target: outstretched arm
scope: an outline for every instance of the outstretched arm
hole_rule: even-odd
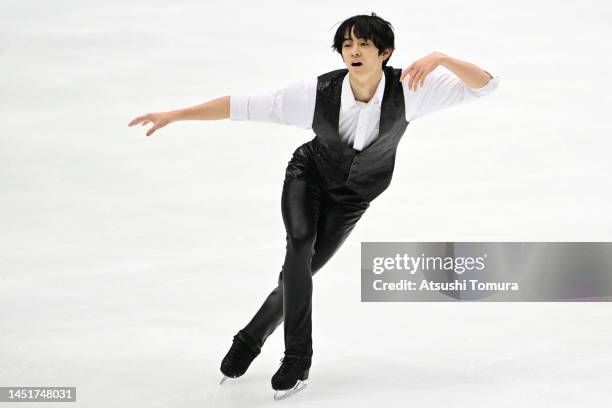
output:
[[[425,79],[436,67],[440,65],[446,68],[453,73],[468,86],[474,89],[481,88],[485,86],[493,76],[486,71],[471,63],[454,58],[440,52],[434,52],[414,62],[402,72],[400,79],[402,81],[409,75],[408,89],[415,91],[420,87],[423,87]]]
[[[434,112],[477,99],[484,96],[491,95],[497,88],[499,84],[499,76],[495,76],[471,63],[447,56],[439,52],[433,52],[414,62],[402,72],[400,79],[403,85],[406,109],[406,119],[410,121]],[[445,70],[436,68],[441,65]]]
[[[314,112],[317,80],[315,79],[300,82],[274,92],[244,96],[240,95],[225,96],[193,107],[167,112],[150,113],[138,117],[130,122],[128,126],[139,124],[145,125],[149,123],[154,124],[147,132],[148,137],[157,130],[173,122],[184,120],[210,120],[229,119],[235,121],[242,121],[246,120],[291,125],[307,129],[311,128]]]
[[[471,63],[454,58],[444,54],[441,54],[441,60],[440,64],[452,72],[464,82],[468,86],[475,89],[484,87],[493,77],[491,74],[475,65]]]
[[[165,112],[150,113],[137,117],[128,124],[129,127],[139,124],[146,125],[152,122],[153,126],[147,131],[146,135],[149,136],[159,129],[171,123],[184,120],[219,120],[229,118],[230,110],[230,96],[225,96],[191,107]]]

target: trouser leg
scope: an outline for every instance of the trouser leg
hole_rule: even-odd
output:
[[[310,272],[313,275],[323,267],[335,253],[346,239],[367,208],[367,205],[350,196],[348,201],[344,199],[340,202],[330,202],[326,198],[320,199],[319,215],[317,220],[316,235],[314,246],[314,254],[311,259]],[[283,271],[279,274],[277,287],[273,289],[253,318],[238,334],[260,348],[268,337],[283,321]],[[310,294],[307,298],[309,308],[312,295],[312,283],[310,283]],[[311,330],[307,330],[306,337],[310,342]],[[282,270],[287,270],[285,262]],[[288,253],[289,251],[289,232],[288,235]],[[308,326],[312,319],[308,318]]]
[[[282,213],[286,231],[286,254],[282,272],[283,306],[285,349],[287,353],[301,355],[311,355],[311,314],[312,280],[311,264],[316,240],[318,215],[321,207],[321,193],[318,187],[303,180],[295,179],[289,179],[284,185],[282,200]]]

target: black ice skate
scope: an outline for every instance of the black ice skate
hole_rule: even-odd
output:
[[[220,380],[220,385],[224,383],[229,378],[236,378],[242,376],[255,358],[260,353],[260,349],[249,345],[241,339],[239,335],[235,335],[232,345],[230,349],[222,361],[220,369],[224,377]]]
[[[311,364],[311,358],[307,357],[285,356],[281,361],[281,365],[271,380],[272,387],[276,392],[274,396],[275,401],[286,398],[304,389],[307,385],[307,381]]]

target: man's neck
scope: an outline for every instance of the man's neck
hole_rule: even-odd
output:
[[[374,72],[370,75],[366,76],[355,77],[349,74],[349,81],[355,100],[368,103],[371,100],[375,93],[378,85],[381,79],[384,71],[380,70]]]

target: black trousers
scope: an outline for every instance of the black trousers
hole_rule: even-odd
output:
[[[259,350],[269,335],[284,321],[285,355],[312,356],[312,276],[324,266],[346,239],[370,204],[345,186],[328,187],[313,161],[314,149],[312,142],[308,142],[297,149],[287,167],[281,199],[281,209],[286,232],[286,252],[284,264],[278,278],[278,284],[271,292],[253,318],[237,335],[244,341],[255,349]]]

